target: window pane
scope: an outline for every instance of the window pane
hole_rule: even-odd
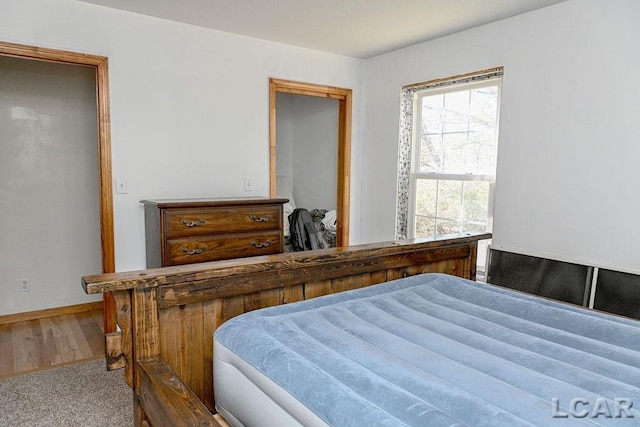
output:
[[[481,130],[487,128],[496,128],[497,110],[498,88],[497,86],[490,86],[492,87],[481,88],[472,90],[470,94],[470,130]]]
[[[485,181],[466,181],[419,179],[416,184],[415,237],[427,237],[436,235],[466,232],[484,232],[487,228],[488,207],[490,183]]]
[[[461,174],[472,172],[470,169],[473,165],[470,165],[468,142],[468,133],[455,133],[453,134],[443,134],[443,140],[444,156],[442,169],[437,172]]]
[[[462,232],[485,232],[487,228],[489,193],[490,182],[465,182],[463,190],[463,219]]]
[[[432,237],[436,236],[435,219],[436,218],[430,217],[416,216],[415,237]]]
[[[439,219],[450,219],[459,222],[462,217],[462,197],[463,181],[448,181],[440,180],[438,188],[438,205],[436,215]]]
[[[433,133],[438,134],[442,133],[443,119],[443,109],[444,95],[427,96],[422,98],[422,133]]]
[[[438,183],[436,180],[426,180],[422,179],[416,181],[416,196],[415,229],[414,237],[432,237],[436,235],[435,219]]]
[[[420,136],[420,158],[419,172],[456,174],[472,174],[495,175],[495,155],[498,99],[498,85],[424,97],[420,98],[422,109],[422,120]]]
[[[458,221],[446,220],[440,220],[440,218],[437,222],[437,235],[448,234],[456,234],[460,233],[460,227]]]
[[[468,172],[476,174],[487,175],[494,175],[496,170],[496,144],[495,146],[496,137],[494,129],[488,129],[483,131],[471,134],[470,133],[469,155]]]
[[[436,215],[437,180],[428,180],[422,179],[416,181],[416,215],[435,217]]]
[[[422,137],[420,149],[420,160],[419,171],[432,173],[445,171],[444,170],[443,164],[444,160],[443,146],[442,139],[442,135],[423,135]]]
[[[445,103],[444,126],[443,128],[444,132],[465,132],[468,130],[469,114],[469,103],[470,91],[462,91],[460,92],[454,92],[445,94]]]

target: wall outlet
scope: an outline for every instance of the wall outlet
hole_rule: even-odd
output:
[[[253,179],[250,177],[244,177],[244,191],[246,192],[250,192],[254,190],[254,186]]]
[[[20,279],[20,291],[23,292],[29,292],[30,290],[30,280],[28,279]]]
[[[127,194],[128,192],[128,183],[126,179],[116,178],[115,183],[116,181],[116,194]]]

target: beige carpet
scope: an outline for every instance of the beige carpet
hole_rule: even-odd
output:
[[[46,427],[129,427],[133,425],[132,392],[124,381],[122,370],[107,372],[104,359],[92,361],[0,380],[0,426],[15,427],[21,426]]]

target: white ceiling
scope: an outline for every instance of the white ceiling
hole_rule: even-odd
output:
[[[80,0],[86,2],[247,36],[333,53],[360,58],[367,58],[404,47],[565,1],[561,0],[178,0]]]

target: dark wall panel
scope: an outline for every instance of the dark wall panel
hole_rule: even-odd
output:
[[[600,269],[596,283],[596,291],[594,304],[594,308],[605,311],[638,319],[640,319],[640,275],[619,272],[608,270]]]
[[[589,292],[590,267],[570,263],[501,251],[491,248],[486,282],[533,294],[579,305],[584,305]]]

